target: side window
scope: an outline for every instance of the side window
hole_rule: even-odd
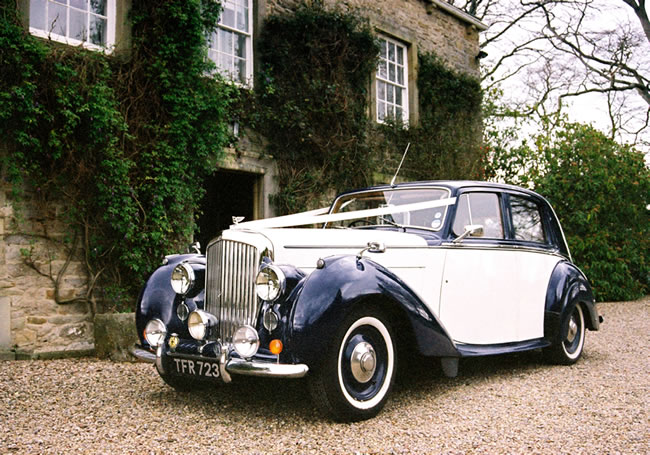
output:
[[[452,230],[456,236],[460,236],[465,230],[465,226],[472,225],[483,225],[483,238],[492,238],[500,239],[504,238],[501,211],[498,195],[494,193],[482,193],[465,193],[460,196]]]
[[[513,232],[515,239],[519,240],[544,243],[546,240],[539,208],[533,201],[520,197],[514,196],[510,196],[510,205],[512,217]]]

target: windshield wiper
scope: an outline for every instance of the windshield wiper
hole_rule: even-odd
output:
[[[401,229],[403,229],[404,232],[406,232],[406,230],[405,226],[399,224],[393,221],[388,219],[383,216],[380,216],[379,219],[384,222],[391,225]]]

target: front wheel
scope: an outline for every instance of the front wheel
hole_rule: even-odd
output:
[[[566,365],[570,365],[576,362],[581,355],[583,350],[585,337],[585,323],[583,310],[580,304],[576,304],[568,318],[565,321],[561,329],[561,333],[566,335],[560,340],[544,350],[545,357],[553,363]]]
[[[377,310],[368,309],[355,312],[349,316],[339,330],[322,363],[316,370],[310,380],[310,389],[315,403],[325,413],[340,421],[357,421],[374,417],[383,407],[394,381],[396,365],[396,347],[390,326],[382,313]]]

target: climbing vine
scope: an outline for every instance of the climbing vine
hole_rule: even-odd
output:
[[[302,5],[292,14],[277,15],[267,18],[260,41],[262,70],[258,79],[258,94],[257,125],[269,142],[268,151],[278,162],[280,191],[271,200],[282,214],[318,204],[329,192],[367,184],[372,176],[368,165],[369,149],[366,139],[369,123],[367,112],[369,76],[375,66],[378,47],[368,22],[353,14],[326,10],[318,3],[311,6]]]
[[[258,82],[257,105],[252,108],[257,127],[269,141],[267,152],[277,160],[279,171],[279,191],[272,200],[281,214],[322,206],[337,191],[390,180],[408,143],[412,145],[401,178],[428,179],[478,178],[482,174],[481,133],[481,89],[478,79],[449,70],[434,54],[420,54],[418,79],[420,120],[409,127],[394,122],[379,126],[369,119],[370,88],[377,63],[379,47],[376,35],[366,20],[353,12],[325,9],[320,2],[298,6],[294,13],[268,17],[260,42],[260,50],[263,67]]]
[[[419,121],[408,128],[394,122],[378,127],[378,132],[373,149],[384,154],[384,158],[381,170],[385,177],[395,172],[407,144],[411,143],[400,177],[411,180],[456,179],[479,179],[483,178],[484,154],[481,146],[482,124],[481,112],[482,92],[478,78],[458,73],[450,69],[433,53],[419,55],[418,75]]]
[[[229,101],[235,90],[217,78],[204,77],[212,69],[205,58],[205,35],[215,28],[219,15],[219,4],[210,0],[156,1],[133,0],[131,15],[133,43],[129,52],[111,56],[35,39],[21,25],[16,2],[4,0],[0,9],[0,135],[4,140],[3,167],[17,199],[25,185],[36,190],[35,198],[45,207],[52,201],[63,201],[64,217],[74,232],[83,237],[83,251],[91,288],[99,282],[104,293],[103,300],[115,308],[130,308],[134,297],[147,275],[164,255],[177,250],[192,237],[195,227],[192,216],[202,195],[201,184],[204,175],[214,169],[223,147],[229,140],[227,125]],[[70,254],[75,254],[72,241],[68,239]]]
[[[193,236],[204,177],[216,170],[224,147],[234,141],[227,130],[230,120],[238,119],[246,131],[256,131],[266,138],[265,152],[277,161],[280,190],[271,197],[277,212],[286,213],[322,205],[336,191],[389,180],[408,142],[412,143],[403,178],[450,178],[473,177],[480,173],[480,89],[476,80],[451,72],[433,55],[420,55],[418,81],[420,105],[418,122],[405,129],[404,125],[378,125],[370,120],[370,90],[379,48],[377,38],[369,22],[358,13],[325,8],[321,1],[299,4],[294,10],[266,18],[258,44],[259,64],[254,89],[238,88],[216,76],[205,53],[205,36],[216,28],[221,6],[213,0],[132,0],[130,16],[131,42],[128,51],[107,55],[34,38],[22,26],[15,0],[0,0],[0,157],[17,206],[25,188],[44,211],[56,204],[58,216],[71,228],[69,237],[49,240],[63,242],[71,257],[82,258],[89,279],[83,296],[65,300],[57,293],[61,275],[41,267],[31,248],[24,248],[25,263],[54,282],[57,302],[83,301],[109,303],[104,309],[130,309],[141,285],[165,254],[179,251]]]

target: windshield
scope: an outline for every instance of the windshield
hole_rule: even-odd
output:
[[[410,189],[393,189],[369,191],[344,195],[336,200],[331,213],[340,213],[389,207],[395,207],[410,204],[433,201],[448,198],[451,191],[444,188],[414,188]],[[383,225],[397,225],[401,227],[418,227],[436,231],[442,228],[448,207],[444,206],[383,215],[378,216],[360,217],[356,219],[329,223],[328,227],[355,227]]]

